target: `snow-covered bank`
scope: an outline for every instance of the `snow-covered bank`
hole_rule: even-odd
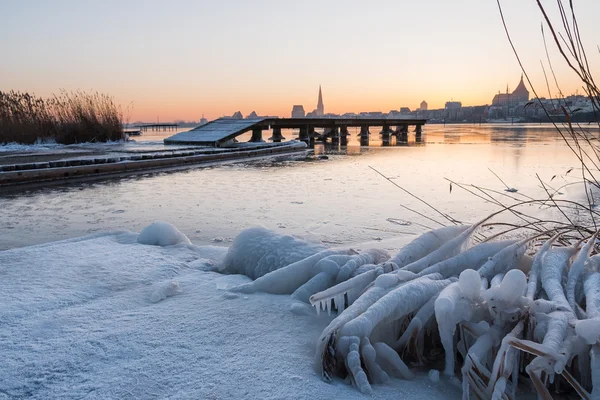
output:
[[[373,396],[367,397],[340,381],[326,385],[312,367],[316,340],[331,317],[301,316],[290,313],[290,297],[263,294],[239,295],[222,290],[226,287],[250,281],[244,276],[219,274],[210,270],[225,256],[226,248],[183,244],[165,247],[137,243],[138,235],[130,232],[110,232],[80,238],[0,252],[0,353],[3,359],[0,365],[0,398],[24,397],[41,398],[101,398],[280,399],[320,399],[387,398],[436,399],[459,398],[458,390],[443,382],[436,385],[425,377],[412,381],[393,380],[389,385],[379,385]]]

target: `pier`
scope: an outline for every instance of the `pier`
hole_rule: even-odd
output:
[[[158,123],[154,124],[147,124],[136,126],[142,131],[164,131],[177,130],[177,129],[179,125],[177,124],[161,123]]]
[[[280,142],[285,139],[281,130],[288,129],[300,130],[298,140],[306,142],[317,140],[325,141],[330,140],[334,143],[346,144],[349,135],[348,127],[357,127],[361,129],[359,135],[361,144],[368,143],[371,127],[382,127],[380,134],[384,143],[389,143],[391,136],[395,136],[400,140],[406,140],[410,127],[414,126],[417,137],[421,135],[423,125],[427,124],[425,119],[379,118],[268,118],[240,119],[220,118],[186,132],[181,132],[163,140],[165,144],[206,145],[217,147],[222,147],[234,143],[236,137],[248,132],[252,132],[250,142],[263,142],[263,131],[272,129],[272,135],[269,139],[275,142]],[[317,133],[314,129],[324,129],[323,133]]]

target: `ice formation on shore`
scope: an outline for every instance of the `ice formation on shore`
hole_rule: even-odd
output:
[[[169,246],[183,243],[186,244],[191,244],[190,240],[172,224],[161,221],[156,221],[143,229],[140,233],[136,241],[141,244],[161,246]]]
[[[372,393],[371,384],[387,382],[391,374],[406,379],[412,379],[411,363],[427,364],[433,350],[442,348],[445,355],[444,375],[461,374],[464,399],[473,394],[480,398],[514,398],[517,392],[518,374],[527,372],[540,396],[550,398],[549,387],[561,377],[582,398],[599,398],[600,390],[596,368],[600,333],[600,302],[600,273],[590,255],[597,238],[594,233],[582,248],[557,246],[558,235],[549,239],[532,258],[533,246],[539,235],[518,240],[498,241],[473,245],[472,238],[479,224],[447,227],[426,233],[407,245],[391,258],[382,252],[370,250],[354,254],[349,250],[321,250],[296,241],[300,249],[306,249],[305,258],[283,263],[282,248],[275,251],[278,263],[259,270],[269,272],[260,276],[252,271],[269,259],[268,250],[258,261],[243,257],[233,264],[245,265],[254,281],[231,289],[238,292],[250,293],[258,291],[281,294],[287,293],[302,301],[309,301],[319,311],[338,314],[321,334],[317,344],[316,367],[328,383],[336,376],[349,379],[361,392]],[[241,254],[254,254],[259,243],[239,243],[228,256],[230,262]],[[521,351],[533,355],[534,359],[521,356]],[[463,361],[457,370],[457,360]]]
[[[391,388],[411,387],[411,398],[436,398],[425,384],[395,383],[392,377],[422,382],[424,366],[444,399],[448,380],[462,379],[463,398],[515,399],[525,373],[541,398],[549,398],[557,385],[588,400],[600,398],[600,274],[595,233],[582,242],[571,243],[558,234],[546,240],[539,235],[522,239],[474,243],[473,238],[479,224],[446,228],[420,236],[391,258],[384,250],[333,249],[257,227],[241,232],[229,249],[212,246],[194,246],[185,235],[168,223],[155,222],[139,233],[116,232],[0,252],[0,301],[7,306],[0,310],[0,335],[5,362],[0,367],[0,396],[66,397],[63,385],[69,385],[75,398],[94,390],[99,397],[124,397],[130,389],[130,384],[102,385],[130,367],[142,382],[135,393],[168,395],[156,381],[166,368],[170,374],[164,387],[182,383],[172,377],[189,368],[195,377],[207,372],[193,355],[199,350],[215,369],[226,357],[231,363],[215,379],[235,397],[258,396],[288,382],[299,397],[356,397],[345,385],[318,386],[308,372],[297,385],[292,377],[310,368],[304,345],[316,339],[315,367],[326,382],[341,377],[364,393],[387,393],[382,398],[396,398]],[[257,390],[238,391],[235,376],[260,373],[261,367],[268,369]],[[308,303],[335,316],[306,319],[286,310]],[[196,398],[217,397],[222,393],[207,387],[193,389]],[[441,379],[436,369],[442,353],[444,362]],[[47,386],[39,385],[38,375],[47,377]],[[274,296],[257,292],[293,295]],[[272,378],[280,384],[268,386]]]

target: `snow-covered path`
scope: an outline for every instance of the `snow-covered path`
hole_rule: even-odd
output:
[[[339,380],[332,384],[325,384],[312,368],[315,342],[330,318],[326,316],[299,316],[290,312],[290,297],[263,294],[237,295],[223,289],[228,286],[249,281],[245,276],[217,274],[209,269],[225,255],[226,248],[186,245],[163,247],[137,244],[135,232],[110,232],[64,241],[0,252],[0,398],[82,398],[263,399],[351,399],[355,398],[432,400],[459,397],[459,391],[451,385],[431,383],[426,377],[410,381],[393,380],[390,385],[375,385],[373,396],[365,396]]]

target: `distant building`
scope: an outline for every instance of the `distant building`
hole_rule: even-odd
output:
[[[294,105],[291,112],[291,117],[294,118],[303,118],[306,116],[305,111],[302,105]]]
[[[511,93],[509,93],[507,84],[506,93],[499,93],[495,95],[492,102],[492,106],[508,106],[515,105],[520,103],[529,101],[529,92],[526,88],[523,80],[523,76],[521,76],[521,80],[515,90]]]
[[[379,111],[372,111],[370,112],[360,112],[359,115],[360,118],[385,118],[385,114]]]
[[[419,110],[422,111],[427,111],[428,109],[428,104],[424,99],[420,104]]]
[[[248,119],[254,119],[258,118],[258,116],[255,111],[253,111],[245,118]]]
[[[244,118],[242,113],[240,111],[236,111],[232,116],[231,119],[242,119]]]
[[[325,112],[324,111],[324,107],[322,95],[321,85],[319,85],[319,90],[317,107],[316,112],[317,110],[317,117],[321,117],[324,116]]]
[[[410,114],[411,112],[410,108],[408,107],[400,107],[400,111],[399,109],[400,114]]]
[[[204,114],[200,120],[199,124],[202,125],[204,125],[208,123],[208,121],[204,116]]]
[[[448,110],[454,110],[459,109],[462,107],[462,103],[459,101],[449,101],[445,103],[445,109]]]

